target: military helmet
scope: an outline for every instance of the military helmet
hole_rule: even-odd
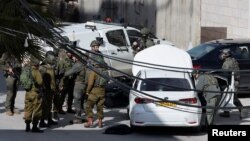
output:
[[[100,46],[99,42],[97,40],[93,40],[90,45],[92,47],[96,46]]]
[[[141,34],[144,35],[144,36],[149,34],[150,32],[148,28],[145,27],[141,29]]]
[[[45,55],[46,58],[48,56],[51,55],[55,56],[55,53],[52,51],[47,51]]]

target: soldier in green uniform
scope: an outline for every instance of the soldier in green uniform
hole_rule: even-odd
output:
[[[230,70],[235,71],[237,72],[234,72],[234,76],[235,92],[237,92],[240,78],[240,73],[236,71],[240,70],[239,65],[236,59],[232,57],[232,55],[230,49],[223,49],[219,57],[220,57],[220,59],[224,61],[222,67],[222,69],[226,70]],[[244,113],[242,109],[241,109],[243,105],[242,104],[238,98],[238,94],[236,93],[234,93],[234,104],[238,107],[240,114],[240,118],[242,118]],[[220,116],[225,117],[230,117],[230,112],[228,110],[224,110],[224,112],[219,114]],[[224,72],[225,75],[228,79],[230,83],[232,73],[230,72]]]
[[[141,33],[142,35],[141,39],[140,39],[137,41],[133,42],[132,47],[134,51],[134,55],[135,54],[142,50],[155,45],[155,44],[152,39],[149,38],[149,33],[150,33],[149,29],[144,27],[144,28],[141,29]]]
[[[86,63],[84,64],[81,62],[76,58],[76,61],[72,68],[66,72],[65,73],[66,78],[68,76],[74,75],[76,76],[74,90],[74,104],[76,113],[75,114],[74,120],[71,122],[77,124],[82,123],[82,118],[81,116],[83,109],[82,105],[84,104],[84,99],[86,84],[85,78],[86,74]]]
[[[88,64],[95,64],[99,62],[102,62],[104,63],[104,59],[102,54],[99,50],[100,45],[98,41],[97,40],[93,40],[90,45],[91,48],[91,52],[93,52],[88,54],[89,58],[88,60]],[[96,62],[97,60],[98,62]]]
[[[199,93],[200,94],[203,96],[206,102],[206,106],[215,107],[217,106],[220,100],[220,90],[219,85],[217,80],[212,74],[207,72],[205,73],[201,72],[197,77],[196,89],[202,91],[204,91]],[[214,120],[214,116],[215,116],[217,111],[216,108],[207,108],[206,111],[208,125],[212,125]],[[214,93],[212,92],[205,92],[208,91],[215,91]]]
[[[76,112],[72,109],[73,99],[73,95],[74,83],[74,79],[73,75],[69,75],[71,76],[63,76],[63,77],[60,82],[59,87],[61,93],[60,102],[59,113],[61,114],[65,114],[65,113],[62,108],[64,102],[66,97],[66,95],[68,95],[67,100],[67,112],[70,113],[74,113]],[[64,74],[67,71],[72,68],[73,65],[72,54],[68,52],[67,51],[66,55],[59,60],[58,67],[59,71]]]
[[[42,117],[39,126],[42,127],[48,127],[51,125],[57,125],[57,122],[53,121],[52,118],[52,113],[51,113],[54,96],[57,92],[55,78],[55,73],[54,64],[56,60],[54,53],[52,51],[48,51],[45,56],[45,61],[41,64],[39,69],[42,75],[43,79],[43,94],[42,113]],[[45,123],[44,120],[48,120],[48,124]]]
[[[6,114],[10,116],[13,116],[15,112],[16,113],[21,114],[15,108],[15,100],[17,92],[18,86],[18,79],[20,75],[21,69],[21,65],[19,61],[14,57],[9,54],[10,53],[4,52],[6,53],[3,53],[1,58],[0,61],[0,67],[4,72],[5,73],[4,76],[6,77],[6,81],[7,91],[5,104]]]
[[[63,112],[62,110],[60,102],[61,94],[60,96],[59,86],[60,82],[63,77],[64,73],[65,70],[61,69],[60,71],[59,66],[60,65],[58,65],[60,61],[64,56],[62,55],[65,55],[64,50],[62,49],[58,50],[54,50],[54,54],[56,55],[56,60],[53,66],[55,74],[56,89],[56,93],[54,94],[53,105],[52,109],[53,111],[53,118],[57,120],[59,120],[58,112],[59,114],[59,112],[65,114],[64,110]]]
[[[86,95],[88,96],[88,98],[86,104],[86,114],[88,122],[83,125],[87,128],[94,126],[93,125],[93,109],[95,104],[96,104],[97,110],[98,125],[100,128],[104,125],[102,125],[103,116],[104,118],[103,111],[105,99],[105,88],[106,82],[104,81],[105,79],[93,71],[91,70],[90,69],[87,73],[87,79],[86,77],[87,83]],[[99,55],[100,56],[93,56],[91,57],[98,61],[99,62],[95,62],[93,61],[89,63],[90,67],[92,67],[92,66],[97,69],[100,73],[103,73],[107,71],[105,67],[106,65],[104,61],[103,56]],[[98,51],[100,54],[99,48],[99,44],[96,40],[92,41],[90,45],[92,51],[97,53]]]
[[[24,114],[24,118],[26,125],[26,132],[29,132],[30,130],[30,125],[31,121],[33,125],[32,129],[32,132],[36,132],[41,133],[44,132],[37,127],[38,123],[41,118],[42,114],[42,97],[40,91],[41,86],[42,88],[43,82],[42,76],[39,70],[39,65],[40,61],[39,60],[35,58],[31,58],[31,72],[33,80],[34,81],[30,90],[26,90],[25,101]]]

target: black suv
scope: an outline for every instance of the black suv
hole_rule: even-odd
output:
[[[193,65],[194,68],[209,69],[221,69],[223,62],[219,58],[220,51],[223,49],[230,49],[231,52],[233,57],[239,62],[239,66],[241,70],[250,70],[250,39],[221,39],[219,40],[215,40],[204,43],[197,46],[187,51],[190,55],[192,59]],[[249,90],[250,88],[250,72],[241,72],[240,83],[239,88],[242,90]]]

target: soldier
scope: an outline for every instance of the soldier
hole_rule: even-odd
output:
[[[88,97],[86,105],[86,113],[88,122],[83,125],[87,128],[94,126],[93,125],[93,110],[95,103],[97,108],[98,127],[101,128],[102,128],[103,124],[102,122],[104,115],[103,116],[103,111],[105,99],[105,87],[106,83],[101,79],[105,79],[104,78],[93,71],[90,71],[88,74],[88,80],[87,84],[86,95],[88,95]],[[95,65],[95,67],[99,72],[104,73],[105,70],[106,72],[106,69],[101,67],[99,63],[98,65]]]
[[[61,93],[60,102],[59,113],[61,114],[65,114],[65,113],[62,108],[64,102],[66,97],[66,95],[68,95],[67,102],[67,112],[70,113],[75,113],[75,112],[72,108],[73,98],[74,80],[73,74],[69,76],[63,76],[63,77],[60,82],[59,87]],[[72,54],[68,52],[67,52],[65,56],[60,59],[58,64],[58,68],[60,72],[60,73],[64,73],[70,69],[71,69],[73,65]]]
[[[9,116],[13,116],[14,114],[15,113],[20,114],[20,112],[19,111],[15,109],[15,100],[18,88],[18,80],[20,75],[21,69],[21,65],[19,61],[14,57],[9,54],[10,53],[5,52],[4,54],[3,52],[0,63],[1,70],[2,68],[5,74],[4,75],[6,78],[6,83],[7,89],[6,100],[5,104],[6,114]]]
[[[86,69],[86,63],[84,64],[81,62],[76,58],[75,57],[76,62],[71,69],[66,72],[65,71],[65,76],[76,75],[74,90],[74,104],[76,113],[73,121],[71,122],[77,124],[82,123],[82,116],[81,118],[82,110],[82,106],[84,101],[84,97],[86,85],[85,81]]]
[[[55,73],[56,89],[56,93],[54,94],[53,105],[53,109],[52,107],[53,113],[53,118],[57,120],[59,120],[58,112],[59,114],[59,112],[65,114],[65,112],[63,111],[59,111],[62,110],[61,105],[60,107],[61,103],[60,101],[61,97],[59,87],[61,81],[64,75],[64,71],[66,71],[62,69],[60,70],[58,63],[62,60],[65,54],[63,49],[57,50],[59,49],[55,50],[54,49],[54,53],[56,56],[56,60],[54,64]]]
[[[134,55],[135,54],[144,49],[152,46],[155,45],[155,44],[152,39],[149,38],[149,33],[150,33],[149,29],[144,27],[144,28],[141,29],[141,33],[142,35],[141,39],[137,41],[132,44],[132,47],[134,51]]]
[[[220,90],[219,85],[217,80],[212,74],[207,72],[208,73],[203,73],[197,76],[196,89],[201,91],[203,92],[199,92],[201,99],[202,102],[202,98],[206,100],[205,101],[202,105],[204,106],[204,105],[212,107],[216,107],[218,104],[220,100]],[[206,110],[206,114],[208,125],[212,125],[213,124],[214,116],[215,115],[217,111],[216,108],[212,109],[211,108],[207,108]],[[215,91],[214,93],[212,92],[205,92],[208,91]]]
[[[104,59],[101,52],[99,50],[100,45],[98,41],[94,40],[93,40],[90,45],[91,49],[92,54],[91,52],[88,56],[90,57],[88,61],[89,64],[95,64],[99,62],[102,62],[104,63]],[[98,62],[96,62],[97,60]]]
[[[103,109],[105,100],[105,84],[102,77],[93,71],[89,70],[88,70],[86,79],[87,83],[86,95],[88,96],[86,104],[86,114],[88,122],[83,125],[87,128],[94,126],[93,125],[93,111],[92,111],[95,104],[96,104],[97,108],[98,124],[98,125],[101,129],[102,125],[103,113]],[[103,67],[106,67],[106,64],[102,55],[100,55],[90,54],[91,58],[90,59],[92,58],[98,61],[99,62],[97,62],[93,60],[89,60],[89,67],[93,67],[97,68],[98,71],[102,73],[107,72],[105,68]],[[99,50],[99,48],[100,44],[95,40],[91,42],[90,47],[91,45],[91,50],[95,53],[101,53]]]
[[[237,71],[240,70],[238,63],[236,59],[232,57],[232,55],[229,49],[223,49],[221,52],[220,56],[219,56],[221,60],[223,60],[224,61],[222,67],[222,69],[227,70]],[[237,94],[237,93],[234,93],[234,104],[238,107],[240,114],[240,116],[241,118],[243,113],[241,109],[242,108],[242,104],[239,100]],[[234,81],[235,87],[235,92],[238,92],[237,91],[239,83],[240,76],[239,72],[235,72],[234,75],[235,74],[234,76],[235,80],[234,78],[235,83]],[[230,117],[230,112],[226,110],[224,112],[219,114],[220,116],[225,117]],[[231,72],[225,72],[226,76],[229,79],[227,80],[231,80]]]
[[[24,118],[26,125],[26,132],[29,132],[30,130],[30,125],[31,121],[33,125],[32,129],[32,132],[36,132],[40,133],[44,132],[37,127],[38,123],[41,118],[42,112],[42,97],[40,91],[41,86],[42,88],[43,82],[42,76],[39,70],[39,65],[40,61],[39,60],[35,58],[31,58],[31,72],[34,83],[32,85],[31,89],[27,90],[26,89],[25,101],[24,114]]]
[[[39,69],[42,75],[44,84],[43,87],[43,94],[42,113],[42,117],[40,122],[39,127],[48,127],[51,125],[57,125],[57,122],[53,121],[52,118],[52,113],[51,113],[54,96],[57,92],[55,78],[55,73],[54,64],[56,60],[55,55],[52,51],[48,51],[45,56],[45,60],[42,65],[41,64]],[[44,120],[48,120],[48,124],[45,123]]]

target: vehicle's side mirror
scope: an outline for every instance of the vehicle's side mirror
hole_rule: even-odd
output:
[[[101,46],[104,42],[103,41],[103,38],[101,37],[96,37],[96,39],[100,44]]]

